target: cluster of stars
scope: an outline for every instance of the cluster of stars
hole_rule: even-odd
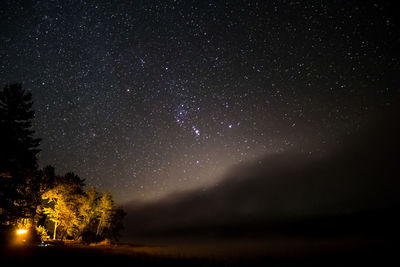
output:
[[[344,137],[367,122],[369,113],[392,105],[398,82],[394,78],[399,68],[399,59],[392,52],[398,44],[398,26],[389,11],[394,9],[389,3],[366,3],[359,1],[347,1],[343,3],[312,1],[308,3],[297,1],[244,1],[237,3],[230,1],[146,1],[142,3],[91,1],[16,1],[6,0],[0,3],[0,84],[22,82],[24,88],[34,93],[36,118],[34,127],[38,136],[42,138],[40,165],[53,164],[59,172],[73,171],[85,178],[88,184],[112,191],[119,201],[160,197],[175,191],[216,184],[223,173],[234,164],[266,154],[295,149],[308,153],[317,153],[327,146],[337,144]]]

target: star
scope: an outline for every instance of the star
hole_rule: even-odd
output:
[[[268,154],[293,150],[317,152],[335,144],[367,123],[373,113],[396,105],[398,77],[394,75],[400,68],[400,60],[393,48],[397,46],[398,30],[393,13],[394,3],[368,3],[361,7],[357,0],[341,3],[278,1],[268,4],[250,1],[231,4],[215,1],[208,5],[192,1],[147,1],[143,4],[131,5],[127,2],[55,1],[37,1],[34,6],[28,1],[0,1],[0,39],[3,45],[0,50],[0,86],[17,81],[34,96],[35,119],[32,127],[36,136],[42,138],[38,166],[54,165],[59,175],[71,171],[80,174],[88,183],[101,186],[100,190],[114,192],[120,202],[148,199],[157,194],[161,195],[216,184],[222,176],[217,176],[236,164]]]

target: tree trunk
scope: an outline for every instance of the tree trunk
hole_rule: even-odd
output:
[[[96,233],[96,236],[100,236],[102,228],[103,215],[102,217],[101,215],[100,219]]]
[[[54,229],[53,240],[56,240],[56,233],[57,227],[58,225],[56,221],[55,224]]]

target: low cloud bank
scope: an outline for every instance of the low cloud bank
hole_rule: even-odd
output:
[[[332,225],[337,218],[352,218],[348,220],[338,220],[344,230],[354,220],[354,229],[361,221],[366,223],[378,214],[382,221],[400,208],[400,134],[399,127],[400,117],[398,112],[390,112],[381,117],[364,130],[353,136],[324,156],[313,156],[290,152],[266,156],[251,162],[239,165],[230,170],[219,185],[210,189],[186,192],[170,196],[157,202],[144,204],[131,203],[125,206],[128,214],[125,224],[125,240],[144,240],[170,238],[192,238],[206,236],[221,237],[251,236],[255,237],[270,233],[289,230],[294,225],[308,224],[311,229],[328,222]]]

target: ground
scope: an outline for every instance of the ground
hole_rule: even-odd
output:
[[[396,253],[395,247],[393,243],[378,242],[373,244],[359,240],[299,240],[272,240],[268,243],[258,244],[243,243],[243,248],[237,243],[230,245],[226,244],[212,245],[208,244],[163,246],[151,246],[119,244],[91,246],[75,243],[59,243],[44,247],[36,246],[2,247],[0,256],[2,265],[5,263],[11,266],[24,266],[36,264],[58,266],[186,266],[393,266]]]

